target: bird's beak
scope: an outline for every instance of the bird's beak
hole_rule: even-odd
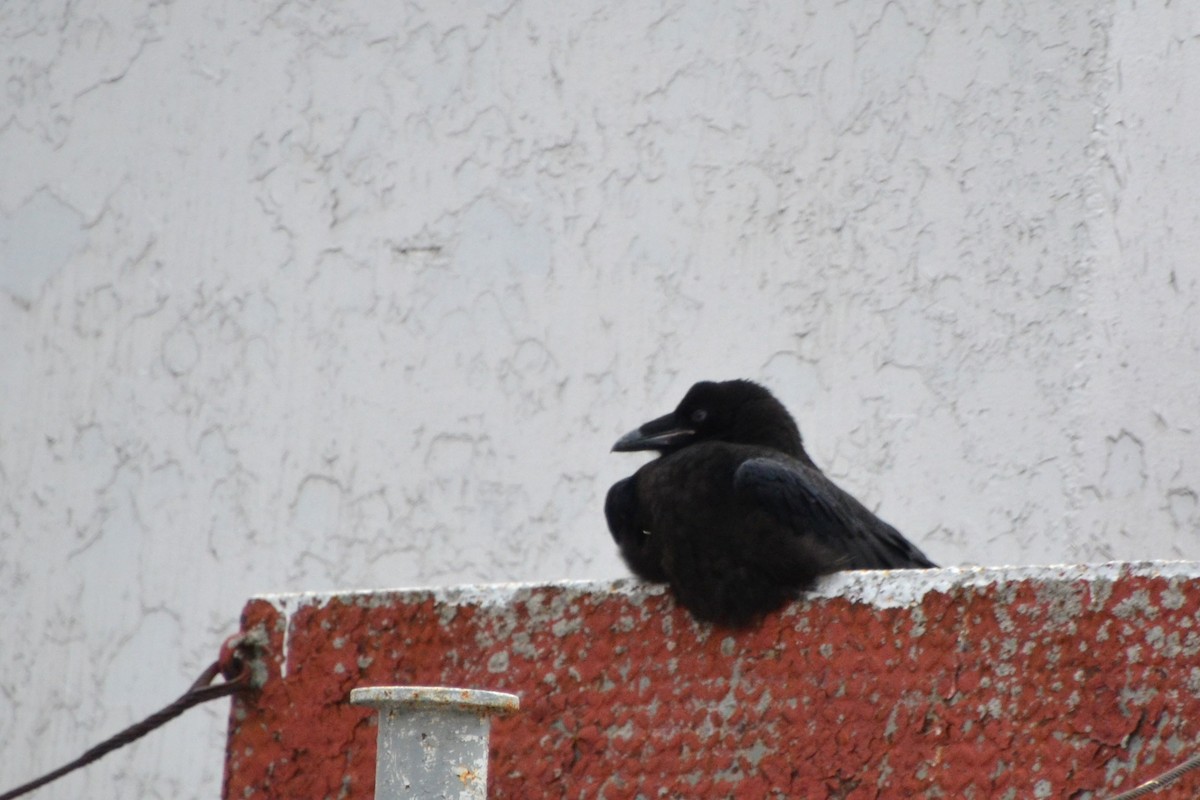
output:
[[[674,414],[667,414],[645,424],[621,437],[612,447],[613,452],[628,452],[650,450],[667,450],[685,444],[695,436],[695,430],[679,426],[678,422]]]

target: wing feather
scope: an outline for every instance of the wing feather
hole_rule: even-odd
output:
[[[737,467],[734,478],[735,487],[775,517],[790,524],[797,534],[812,536],[819,545],[833,555],[839,569],[872,569],[919,568],[936,566],[921,551],[894,528],[873,514],[850,495],[839,488],[817,469],[787,457],[754,457],[746,460]]]

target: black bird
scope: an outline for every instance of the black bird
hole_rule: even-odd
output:
[[[840,570],[865,569],[927,568],[936,566],[918,548],[826,477],[805,452],[798,426],[784,407],[766,388],[747,380],[696,383],[673,412],[646,423],[615,442],[613,452],[656,450],[660,456],[611,488],[604,504],[608,526],[628,567],[643,580],[669,583],[678,601],[699,619],[733,627],[745,626],[811,588],[819,576]]]

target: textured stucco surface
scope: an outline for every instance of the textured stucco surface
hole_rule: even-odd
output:
[[[695,378],[740,376],[766,380],[794,409],[817,461],[943,563],[1037,563],[1200,556],[1197,424],[1200,81],[1200,16],[1197,3],[921,3],[571,4],[543,2],[406,4],[17,2],[0,3],[0,593],[0,787],[50,768],[176,695],[214,655],[246,596],[260,592],[622,575],[599,516],[602,491],[638,462],[605,454],[616,434],[670,407]],[[42,793],[48,799],[94,795],[212,799],[217,794],[223,713],[197,710],[150,739]]]
[[[269,677],[261,694],[238,702],[231,717],[225,798],[372,798],[376,726],[372,713],[347,703],[351,689],[366,685],[431,685],[507,691],[520,696],[521,711],[493,724],[490,796],[499,798],[766,797],[896,798],[1102,798],[1134,786],[1185,759],[1200,733],[1200,564],[1172,563],[845,574],[827,581],[821,592],[742,632],[698,624],[660,590],[630,581],[265,597],[248,603],[242,625],[268,634]],[[1194,773],[1158,797],[1195,797],[1200,781]]]

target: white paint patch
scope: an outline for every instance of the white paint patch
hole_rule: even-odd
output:
[[[1200,578],[1200,562],[1186,561],[1154,561],[1150,562],[1109,562],[1100,564],[955,568],[926,570],[861,571],[837,573],[824,578],[814,595],[829,598],[841,597],[883,608],[899,608],[916,606],[929,592],[948,593],[966,587],[985,587],[1017,582],[1064,583],[1110,581],[1129,576],[1176,577]]]
[[[841,598],[882,608],[915,607],[929,592],[948,593],[966,587],[987,587],[1017,582],[1068,583],[1117,580],[1122,577],[1200,578],[1200,561],[1149,561],[1145,562],[1112,562],[1090,565],[1057,565],[861,571],[835,573],[823,579],[810,597]],[[255,598],[272,603],[282,614],[290,616],[300,608],[323,608],[333,600],[383,606],[398,603],[419,603],[431,597],[437,602],[457,606],[470,606],[490,610],[510,608],[533,592],[551,590],[602,601],[604,596],[647,597],[660,595],[668,590],[664,585],[643,583],[634,578],[615,581],[569,581],[470,585],[424,589],[405,589],[276,595],[261,595]]]

